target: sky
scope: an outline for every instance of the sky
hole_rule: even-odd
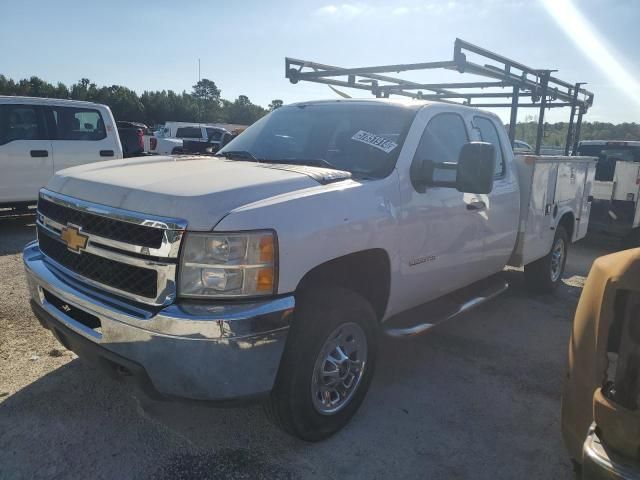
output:
[[[0,73],[15,80],[36,75],[48,81],[72,84],[84,76],[99,85],[121,84],[137,91],[169,89],[188,92],[198,79],[198,58],[201,63],[201,77],[213,80],[228,100],[242,94],[264,107],[273,99],[282,99],[285,103],[338,96],[326,86],[304,82],[292,85],[284,78],[284,60],[286,56],[344,67],[350,67],[445,60],[451,59],[456,36],[535,68],[558,69],[554,75],[569,82],[588,82],[587,88],[595,93],[594,105],[585,117],[585,121],[640,122],[640,0],[342,0],[252,1],[158,0],[143,2],[124,0],[97,1],[49,0],[0,0],[3,22],[0,31]],[[459,73],[430,71],[424,74],[406,73],[398,75],[421,82],[466,81]],[[567,121],[569,109],[554,109],[544,117],[550,121]],[[535,109],[521,109],[519,120],[536,113]],[[344,90],[354,97],[371,97],[367,92]],[[508,119],[508,110],[495,110],[503,118]]]

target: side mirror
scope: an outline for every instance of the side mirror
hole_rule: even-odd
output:
[[[435,162],[431,160],[426,160],[416,166],[412,166],[411,177],[417,191],[424,192],[426,186],[433,186],[451,188],[455,188],[461,192],[468,193],[486,194],[492,191],[495,168],[495,148],[492,144],[483,142],[472,142],[464,145],[459,156],[458,163],[446,162]]]
[[[495,169],[495,148],[493,144],[482,142],[472,142],[464,145],[460,153],[457,168],[456,184],[455,187],[458,191],[466,193],[487,194],[492,191]]]

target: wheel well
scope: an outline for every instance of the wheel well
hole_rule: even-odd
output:
[[[575,222],[573,214],[570,212],[566,212],[561,218],[558,224],[564,227],[568,235],[569,243],[571,243],[573,237]]]
[[[373,307],[380,321],[386,310],[390,287],[390,262],[387,252],[382,249],[371,249],[350,254],[333,259],[317,266],[307,273],[298,284],[297,291],[323,286],[342,287],[352,290],[364,297]]]

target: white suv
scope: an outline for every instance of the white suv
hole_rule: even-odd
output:
[[[56,171],[77,165],[104,160],[121,159],[123,155],[113,115],[107,106],[88,102],[13,96],[0,96],[0,181],[0,206],[14,207],[37,202],[39,188],[43,187]]]

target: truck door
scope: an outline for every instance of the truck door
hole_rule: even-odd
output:
[[[519,205],[520,199],[514,166],[512,161],[510,149],[506,135],[501,139],[498,129],[493,121],[488,117],[475,114],[472,120],[474,129],[479,136],[479,140],[493,144],[496,152],[496,167],[493,188],[489,194],[477,196],[486,208],[477,214],[480,225],[480,235],[483,240],[484,271],[487,276],[502,270],[507,262],[513,251],[516,241],[519,218]]]
[[[45,185],[53,174],[51,142],[48,137],[41,107],[33,105],[5,104],[0,107],[0,203],[6,203],[38,200],[38,190]]]
[[[404,297],[404,304],[408,306],[420,304],[473,282],[483,277],[482,266],[482,240],[479,235],[479,217],[472,204],[476,195],[459,192],[454,188],[415,185],[410,174],[425,161],[457,163],[460,151],[469,140],[468,133],[463,118],[456,113],[447,112],[431,114],[439,108],[434,106],[419,113],[414,123],[425,125],[409,168],[399,168],[402,203],[400,215],[401,229],[400,241],[401,247],[401,285],[397,286],[398,296]]]
[[[56,134],[52,142],[54,171],[89,163],[120,158],[121,147],[114,142],[115,132],[107,133],[103,116],[97,109],[87,108],[51,106],[50,111],[50,121]]]

